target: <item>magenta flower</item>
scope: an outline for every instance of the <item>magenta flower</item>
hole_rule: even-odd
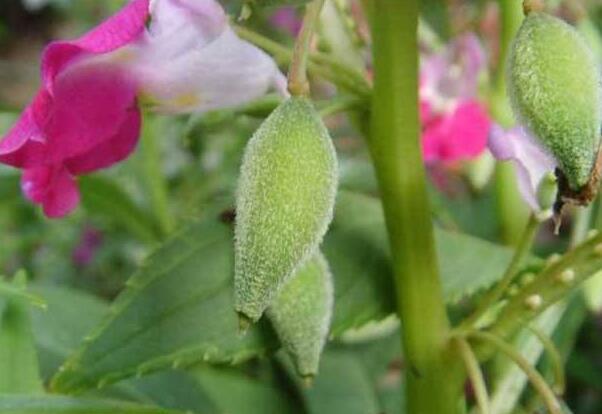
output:
[[[90,226],[86,226],[83,230],[78,244],[72,253],[72,259],[75,265],[82,267],[88,266],[93,260],[98,250],[102,246],[103,240],[103,235],[101,231]]]
[[[270,16],[269,20],[271,24],[275,27],[284,31],[288,33],[292,36],[296,36],[300,30],[302,25],[302,21],[294,7],[289,6],[287,7],[282,7],[277,10]]]
[[[0,143],[0,162],[23,169],[22,188],[27,198],[41,206],[48,217],[61,217],[72,211],[79,204],[79,192],[75,177],[108,167],[124,159],[135,149],[140,133],[141,120],[140,103],[149,103],[153,109],[165,112],[193,112],[241,104],[260,96],[273,86],[283,91],[284,79],[272,59],[260,50],[238,38],[229,26],[223,10],[215,0],[155,0],[132,0],[120,12],[77,40],[54,42],[47,46],[42,57],[42,87],[16,123]],[[150,27],[146,30],[146,22],[151,17]]]
[[[426,162],[451,162],[475,158],[483,152],[486,147],[491,121],[486,111],[477,98],[479,77],[485,68],[485,55],[476,36],[469,34],[458,38],[441,51],[424,58],[421,65],[420,114],[423,130],[422,137],[423,155]]]
[[[553,173],[556,167],[556,160],[521,126],[506,130],[497,125],[493,125],[487,146],[496,159],[506,161],[511,161],[516,169],[519,190],[524,200],[535,213],[546,209],[550,206],[540,206],[537,195],[541,182],[547,174]]]

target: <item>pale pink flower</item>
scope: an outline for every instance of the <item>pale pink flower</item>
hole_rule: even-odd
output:
[[[457,38],[441,51],[430,55],[422,59],[420,78],[420,116],[422,124],[422,142],[424,159],[428,162],[451,162],[475,158],[483,152],[486,147],[491,121],[485,109],[477,97],[479,78],[485,68],[485,56],[477,37],[470,34]]]
[[[518,183],[518,187],[522,197],[532,210],[536,212],[543,209],[539,204],[537,195],[538,189],[544,177],[548,174],[554,172],[557,164],[553,156],[547,152],[527,130],[521,126],[519,126],[506,130],[495,124],[491,130],[488,142],[489,149],[496,159],[506,161],[510,161],[515,165]]]
[[[0,143],[0,162],[23,169],[22,186],[25,195],[32,201],[42,206],[47,217],[61,217],[72,211],[79,204],[79,192],[75,177],[107,167],[126,158],[135,148],[140,134],[141,118],[139,102],[150,103],[151,108],[164,112],[193,112],[241,104],[261,96],[272,86],[283,90],[284,79],[271,58],[252,45],[238,38],[232,30],[220,5],[213,0],[132,0],[119,12],[77,40],[53,42],[45,48],[42,58],[42,87],[16,123]],[[148,30],[145,25],[150,16],[151,22]]]

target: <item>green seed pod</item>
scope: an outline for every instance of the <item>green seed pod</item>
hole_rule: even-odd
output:
[[[338,168],[335,151],[327,130],[308,99],[293,97],[281,104],[263,123],[249,142],[244,157],[238,185],[235,236],[235,307],[242,320],[257,321],[268,306],[280,288],[299,266],[315,252],[325,233],[332,218],[336,192]]]
[[[509,91],[514,110],[521,121],[555,157],[570,189],[577,191],[588,184],[593,173],[599,147],[602,118],[602,96],[599,72],[596,61],[586,43],[575,29],[558,18],[539,12],[532,12],[525,18],[515,39],[509,63]]]
[[[328,335],[331,320],[333,304],[333,282],[327,262],[321,253],[317,253],[311,260],[307,261],[283,287],[266,312],[285,349],[291,357],[300,376],[310,379],[317,374],[319,365],[320,356]]]

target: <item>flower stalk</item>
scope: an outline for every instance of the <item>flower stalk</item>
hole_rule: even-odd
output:
[[[491,307],[500,299],[510,286],[531,250],[540,222],[534,213],[529,218],[509,265],[500,281],[484,297],[473,314],[463,322],[462,326],[472,328]]]
[[[309,83],[307,79],[307,69],[310,47],[323,5],[325,0],[314,0],[307,5],[302,27],[297,37],[290,66],[288,76],[288,89],[292,96],[305,96],[309,95]]]
[[[402,324],[402,341],[407,362],[406,379],[407,412],[418,413],[456,414],[462,412],[460,406],[464,376],[462,362],[448,357],[450,352],[450,328],[445,309],[434,246],[433,228],[427,195],[425,173],[420,146],[420,130],[418,112],[418,58],[417,41],[418,1],[374,0],[372,20],[374,71],[374,89],[372,105],[371,132],[368,142],[379,182],[393,259],[398,311]]]

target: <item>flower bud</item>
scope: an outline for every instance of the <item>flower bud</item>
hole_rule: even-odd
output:
[[[515,39],[509,63],[509,90],[515,112],[523,123],[555,157],[571,191],[578,192],[588,185],[593,174],[600,141],[600,127],[602,123],[602,96],[600,86],[600,78],[596,61],[585,42],[575,29],[558,18],[539,12],[531,12],[525,19]]]
[[[543,176],[537,188],[537,200],[541,210],[547,210],[552,208],[556,200],[558,191],[557,186],[557,180],[555,175],[551,172]]]
[[[249,142],[244,157],[238,185],[235,236],[235,307],[241,317],[254,321],[259,319],[282,285],[304,261],[313,255],[322,239],[332,218],[336,192],[338,171],[335,151],[327,130],[310,102],[305,98],[293,97],[281,104],[264,122]]]
[[[317,253],[311,260],[305,263],[283,287],[267,311],[268,316],[284,347],[292,359],[299,375],[305,378],[310,378],[316,375],[318,371],[320,356],[328,335],[331,320],[333,304],[333,281],[326,261],[321,253]]]

